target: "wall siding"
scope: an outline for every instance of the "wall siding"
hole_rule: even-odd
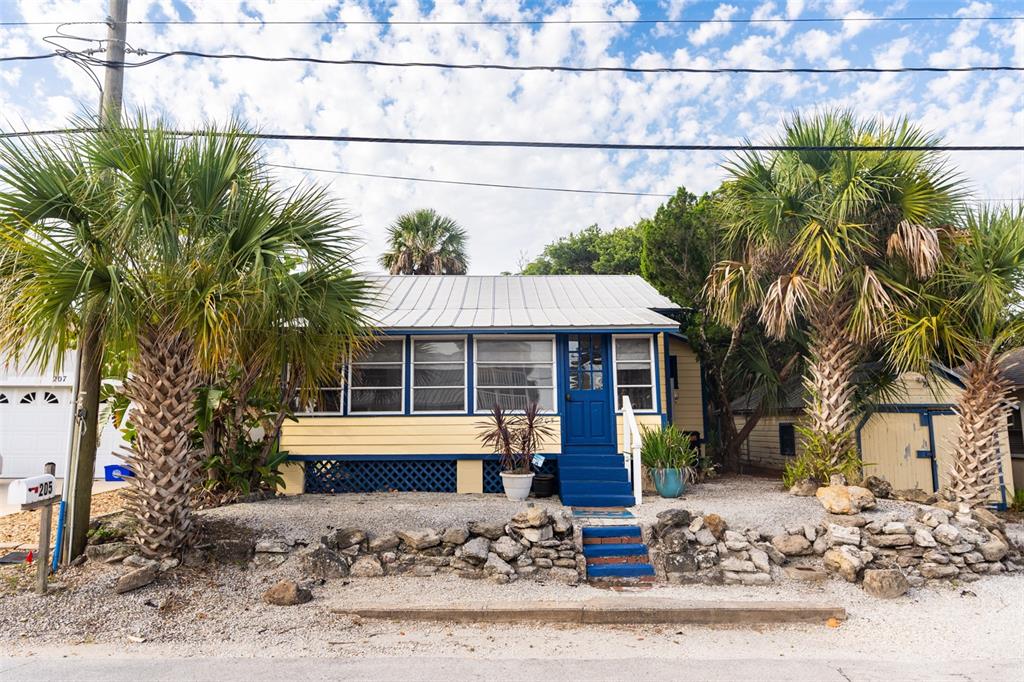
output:
[[[766,415],[761,418],[751,431],[743,447],[743,463],[748,466],[781,471],[787,463],[793,460],[794,456],[783,456],[780,451],[779,432],[779,424],[786,423],[797,424],[800,415]],[[747,416],[739,415],[734,418],[737,429],[741,429],[746,422]],[[804,451],[799,434],[796,433],[796,451],[798,455]]]
[[[297,422],[286,423],[282,430],[282,449],[293,455],[375,455],[490,454],[490,449],[484,447],[478,439],[479,425],[486,418],[482,415],[471,416],[317,417],[299,417]],[[560,417],[549,417],[554,433],[541,452],[556,453],[561,450]]]
[[[916,458],[917,451],[930,449],[928,426],[921,425],[919,415],[915,413],[875,413],[868,419],[861,431],[861,450],[866,474],[880,476],[889,481],[895,489],[918,488],[927,491],[933,491],[931,460]]]
[[[637,414],[636,417],[641,432],[645,429],[660,429],[662,425],[661,415],[657,414]],[[624,431],[622,414],[616,416],[617,448],[617,452],[624,452],[624,447],[623,437]]]
[[[686,342],[675,337],[669,337],[669,351],[676,359],[679,389],[672,389],[666,371],[663,376],[667,376],[664,384],[672,394],[673,408],[673,423],[680,429],[686,431],[698,431],[705,438],[703,412],[704,402],[701,386],[701,366],[697,355]]]

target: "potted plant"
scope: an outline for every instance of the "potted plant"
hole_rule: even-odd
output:
[[[532,463],[535,455],[541,448],[545,440],[554,434],[548,420],[540,414],[540,407],[538,403],[532,401],[516,420],[518,430],[516,434],[519,442],[519,452],[529,467]],[[555,475],[541,473],[538,467],[532,482],[532,489],[535,496],[540,497],[551,497],[555,491]]]
[[[531,468],[532,457],[552,431],[543,418],[539,416],[540,407],[535,403],[531,403],[521,415],[509,416],[498,403],[493,406],[487,420],[480,425],[481,431],[478,438],[500,456],[501,478],[506,496],[513,501],[524,501],[530,493],[535,475]]]
[[[651,472],[655,487],[660,496],[667,498],[677,498],[684,492],[686,483],[693,480],[696,472],[695,468],[698,462],[698,453],[690,438],[672,425],[659,429],[644,429],[641,435],[641,461]]]

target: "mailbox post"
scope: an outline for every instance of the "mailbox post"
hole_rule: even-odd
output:
[[[47,581],[49,569],[49,556],[50,534],[53,504],[59,501],[61,497],[55,490],[55,463],[46,463],[44,475],[27,478],[12,482],[8,490],[8,504],[19,504],[23,510],[41,509],[39,542],[36,561],[37,565],[37,576],[36,593],[41,594],[47,593]]]

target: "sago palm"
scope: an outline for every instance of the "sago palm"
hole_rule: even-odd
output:
[[[317,343],[321,353],[302,380],[311,384],[364,335],[365,284],[351,272],[352,242],[345,215],[322,189],[313,187],[284,192],[273,188],[255,141],[236,128],[211,129],[183,138],[141,118],[132,127],[116,127],[63,142],[102,179],[107,213],[99,235],[110,251],[104,306],[108,338],[127,349],[131,360],[124,391],[133,404],[130,418],[138,433],[126,458],[135,475],[130,480],[129,507],[138,519],[138,545],[149,556],[167,556],[187,545],[196,531],[189,503],[201,462],[191,438],[196,419],[196,390],[204,376],[246,354],[261,353],[275,358],[277,364],[309,357]],[[52,309],[80,310],[86,297],[80,276],[68,267],[67,238],[47,224],[26,217],[4,219],[4,288],[13,301],[0,315],[0,330],[24,329],[9,333],[15,346],[36,346],[41,358],[64,351],[74,333],[57,329]],[[258,333],[266,339],[259,349],[252,342]]]
[[[939,228],[947,223],[959,202],[958,180],[938,154],[888,148],[933,145],[938,141],[903,120],[893,122],[861,121],[848,112],[828,112],[808,118],[798,116],[786,122],[779,144],[793,149],[742,155],[726,165],[729,176],[722,191],[725,247],[730,258],[715,264],[704,287],[710,310],[720,321],[735,327],[746,315],[757,314],[770,335],[781,340],[793,325],[806,325],[810,337],[804,382],[807,390],[804,448],[819,465],[819,475],[856,468],[857,460],[854,435],[853,373],[866,348],[876,342],[901,297],[898,274],[909,269],[917,279],[932,276],[940,260]],[[865,146],[886,148],[877,152],[855,148]],[[829,147],[854,147],[846,151]]]
[[[1021,305],[1024,300],[1024,212],[1019,208],[968,212],[963,218],[937,276],[913,289],[912,304],[902,308],[892,331],[890,355],[899,367],[923,370],[932,359],[961,368],[966,383],[955,408],[959,428],[945,490],[949,498],[975,506],[989,502],[998,490],[1000,438],[1006,427],[1010,411],[1008,383],[1000,368],[999,357],[1022,332]]]
[[[468,257],[466,251],[466,231],[452,219],[439,214],[432,209],[422,209],[400,215],[388,229],[388,240],[387,249],[379,259],[380,264],[392,274],[421,275],[466,274],[468,266]]]

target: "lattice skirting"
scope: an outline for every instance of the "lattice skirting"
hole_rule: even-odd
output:
[[[500,475],[501,469],[499,460],[485,460],[483,467],[483,491],[486,493],[503,493],[503,487]],[[541,469],[541,473],[557,475],[558,471],[557,466],[557,460],[552,458],[547,458],[544,463]]]
[[[456,492],[457,464],[454,460],[417,459],[415,460],[381,460],[369,461],[333,460],[307,461],[305,468],[305,493],[346,493],[395,491]]]

